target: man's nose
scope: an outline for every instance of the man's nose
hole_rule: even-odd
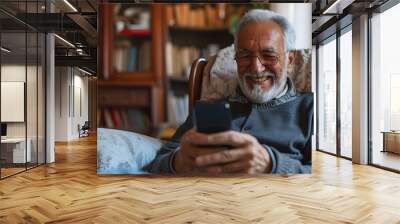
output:
[[[250,72],[254,74],[254,73],[256,74],[264,71],[265,69],[265,67],[261,62],[259,58],[260,57],[253,57],[250,65]]]

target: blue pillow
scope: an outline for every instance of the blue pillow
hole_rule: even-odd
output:
[[[113,129],[101,128],[97,128],[97,174],[141,174],[148,173],[143,170],[144,167],[154,160],[155,156],[162,146],[162,142],[158,139],[132,132]]]

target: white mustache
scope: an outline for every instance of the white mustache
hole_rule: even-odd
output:
[[[264,73],[255,74],[245,73],[244,76],[245,78],[249,77],[258,78],[265,78],[263,77],[267,78],[270,77],[274,80],[276,80],[276,75],[270,72],[262,72]]]

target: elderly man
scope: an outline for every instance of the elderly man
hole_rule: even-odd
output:
[[[155,173],[172,173],[185,174],[208,173],[246,173],[251,174],[274,173],[311,173],[311,139],[313,123],[313,97],[311,93],[301,93],[297,92],[287,74],[288,65],[292,64],[294,57],[293,51],[295,40],[295,33],[288,21],[282,16],[267,10],[251,10],[240,20],[235,37],[235,45],[239,87],[236,95],[228,99],[231,106],[232,120],[232,130],[213,134],[205,134],[197,132],[193,127],[191,115],[186,121],[176,132],[172,141],[164,145],[153,162],[148,166],[148,171]],[[217,147],[221,145],[230,145],[230,149]]]

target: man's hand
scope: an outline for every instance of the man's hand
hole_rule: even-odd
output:
[[[263,146],[258,143],[257,139],[250,135],[241,133],[234,131],[230,131],[214,134],[205,134],[199,133],[194,130],[190,130],[181,138],[181,148],[177,153],[175,157],[174,166],[178,173],[184,172],[186,173],[196,171],[214,173],[246,173],[253,174],[270,172],[272,167],[270,155]],[[228,149],[222,148],[218,148],[218,145],[230,145],[234,148]],[[216,145],[216,148],[205,149],[200,146],[209,146],[211,145]]]
[[[224,150],[226,148],[210,147],[205,148],[203,144],[195,144],[201,142],[203,138],[207,136],[206,134],[200,133],[195,130],[196,129],[191,129],[184,134],[181,138],[180,144],[181,142],[180,148],[175,155],[173,163],[174,168],[177,173],[190,173],[190,174],[202,172],[207,172],[201,167],[197,166],[195,161],[197,157],[207,154],[219,152]]]

